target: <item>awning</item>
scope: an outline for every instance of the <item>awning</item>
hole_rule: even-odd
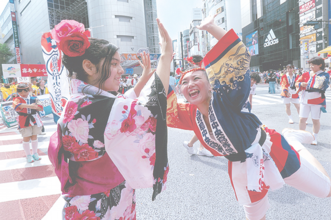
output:
[[[318,52],[318,54],[324,53],[328,53],[331,54],[331,46],[328,47]]]

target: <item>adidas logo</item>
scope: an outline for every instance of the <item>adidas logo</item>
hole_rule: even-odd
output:
[[[277,38],[276,37],[272,29],[271,29],[265,40],[264,47],[266,47],[277,44],[279,43],[279,39]]]

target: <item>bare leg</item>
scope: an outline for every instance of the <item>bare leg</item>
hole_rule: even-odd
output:
[[[306,124],[307,118],[300,118],[299,127],[300,130],[305,130],[306,128]]]
[[[315,134],[319,134],[318,133],[320,129],[320,120],[318,120],[312,119],[313,123],[313,131]]]
[[[194,135],[188,144],[189,147],[193,147],[194,143],[198,141],[198,139],[196,135],[194,133]]]
[[[292,116],[291,115],[290,103],[289,103],[285,105],[286,109],[286,112],[288,116]]]
[[[294,104],[294,105],[297,110],[297,111],[299,115],[300,109],[300,104]]]

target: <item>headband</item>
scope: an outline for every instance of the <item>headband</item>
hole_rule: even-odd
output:
[[[204,68],[198,67],[200,68],[195,68],[188,70],[184,72],[182,72],[181,79],[180,77],[179,84],[183,83],[182,82],[183,78],[187,73],[192,72],[198,71],[201,70],[205,71],[205,68]]]

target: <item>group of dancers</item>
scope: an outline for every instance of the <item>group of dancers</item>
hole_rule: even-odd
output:
[[[307,120],[310,114],[313,124],[313,132],[314,140],[310,143],[313,145],[317,145],[317,139],[320,128],[320,121],[321,113],[326,111],[326,103],[325,90],[329,87],[330,81],[330,77],[329,73],[325,72],[325,63],[323,58],[319,57],[314,57],[308,61],[310,65],[311,72],[306,72],[301,75],[294,73],[294,66],[290,64],[287,67],[287,73],[282,76],[281,81],[281,85],[282,89],[281,94],[284,103],[286,107],[286,112],[288,116],[290,125],[294,123],[292,118],[290,106],[292,102],[293,106],[294,105],[299,115],[300,120],[299,123],[299,130],[305,130],[306,128]]]
[[[161,41],[161,55],[156,71],[152,71],[149,54],[141,54],[143,73],[135,86],[124,94],[114,95],[113,92],[119,90],[121,76],[124,72],[120,62],[120,55],[116,46],[103,39],[89,38],[85,35],[84,25],[74,21],[63,21],[53,29],[52,36],[64,54],[62,61],[71,76],[71,96],[58,122],[57,132],[50,139],[48,154],[61,184],[61,189],[66,202],[62,213],[63,219],[136,219],[136,211],[135,188],[153,188],[152,200],[165,189],[169,167],[167,156],[167,126],[187,130],[192,130],[204,149],[214,156],[223,156],[228,159],[229,175],[236,199],[243,205],[247,220],[264,219],[268,208],[268,191],[281,188],[285,183],[305,192],[322,198],[331,197],[330,177],[321,165],[305,148],[301,143],[310,143],[315,139],[311,133],[302,130],[284,129],[282,135],[274,130],[267,127],[252,113],[242,110],[247,104],[251,86],[251,81],[249,69],[250,55],[245,46],[233,30],[227,32],[214,23],[214,16],[208,16],[198,28],[209,33],[219,41],[204,58],[196,60],[193,66],[182,73],[179,83],[181,92],[189,103],[178,103],[176,95],[169,85],[170,66],[173,54],[172,41],[162,23],[157,20]],[[317,88],[323,73],[316,71],[316,77],[308,82],[298,79],[299,88]],[[308,104],[318,96],[306,95]],[[16,109],[27,109],[29,105],[17,104]],[[35,105],[34,110],[41,110]]]

